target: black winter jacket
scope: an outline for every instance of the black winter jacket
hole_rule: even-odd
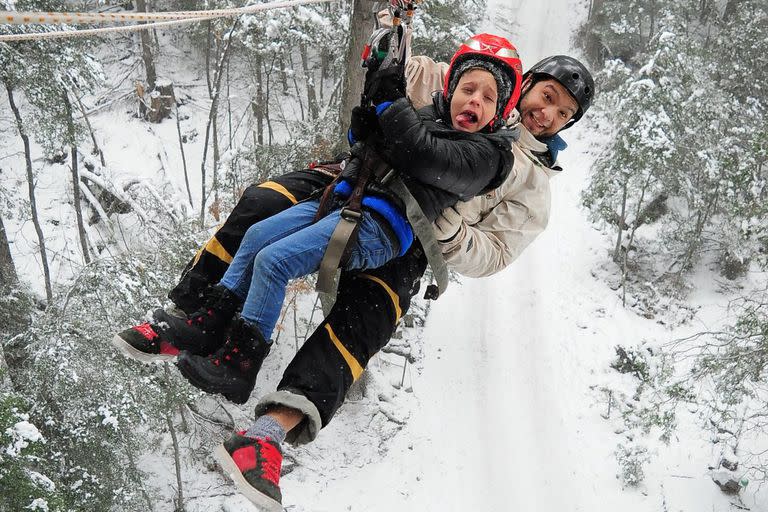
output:
[[[441,93],[435,93],[433,104],[416,111],[407,98],[398,99],[379,116],[380,133],[373,143],[380,156],[396,170],[430,221],[434,221],[443,209],[497,187],[507,177],[513,166],[513,155],[510,144],[518,138],[518,131],[504,128],[494,133],[468,133],[454,129],[451,124],[449,108]],[[403,212],[405,211],[402,201],[380,184],[370,183],[366,190],[367,194],[384,196]],[[352,158],[342,173],[341,178],[355,184],[359,171],[359,159]]]

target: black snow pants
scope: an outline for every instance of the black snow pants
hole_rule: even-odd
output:
[[[411,299],[418,291],[420,279],[426,268],[426,259],[419,244],[415,243],[407,254],[391,261],[381,268],[356,272],[342,272],[336,302],[329,314],[300,349],[286,369],[278,386],[278,391],[257,407],[257,412],[272,404],[288,405],[304,411],[308,419],[289,435],[289,440],[305,442],[314,438],[318,430],[328,424],[345,397],[352,383],[359,378],[371,357],[388,343],[400,319],[409,308]],[[248,187],[226,221],[188,265],[179,283],[168,295],[175,303],[189,314],[200,306],[200,292],[210,284],[217,283],[225,272],[245,233],[250,226],[305,199],[330,183],[334,177],[322,169],[306,169],[287,173],[270,181]]]

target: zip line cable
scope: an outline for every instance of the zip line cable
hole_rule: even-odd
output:
[[[160,13],[66,13],[0,11],[0,25],[27,25],[78,24],[151,22],[136,25],[87,29],[63,30],[33,33],[8,34],[0,35],[0,42],[7,42],[38,39],[50,39],[99,35],[114,32],[127,32],[145,30],[152,28],[178,25],[226,17],[231,17],[263,11],[309,4],[330,3],[336,0],[285,0],[240,8],[202,11],[183,11]]]

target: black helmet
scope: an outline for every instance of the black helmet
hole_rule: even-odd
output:
[[[584,113],[589,109],[594,95],[594,81],[591,74],[581,62],[571,56],[557,55],[545,58],[534,65],[524,74],[524,79],[533,74],[534,79],[546,77],[554,78],[567,89],[579,105],[579,109],[565,128],[569,127],[581,118]]]

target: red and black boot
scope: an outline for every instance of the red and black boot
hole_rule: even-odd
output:
[[[217,447],[214,452],[214,457],[217,462],[233,481],[241,493],[262,510],[266,512],[283,512],[281,501],[282,496],[279,486],[282,461],[282,452],[279,444],[268,438],[253,438],[245,436],[243,431],[234,434],[225,442]]]
[[[120,332],[113,337],[112,344],[122,353],[128,357],[146,363],[161,362],[173,360],[180,352],[181,347],[176,346],[163,337],[163,331],[154,323],[146,322]]]
[[[155,320],[163,338],[178,349],[199,355],[207,356],[217,351],[224,343],[227,331],[237,310],[242,303],[241,299],[221,285],[215,285],[205,290],[203,294],[203,307],[186,318],[175,316],[162,310],[156,311]]]
[[[176,363],[182,375],[194,386],[208,393],[218,393],[234,403],[241,404],[248,400],[255,385],[257,375],[263,362],[270,350],[270,346],[257,327],[238,316],[233,323],[226,341],[222,347],[213,354],[206,357],[183,351],[179,356]]]

